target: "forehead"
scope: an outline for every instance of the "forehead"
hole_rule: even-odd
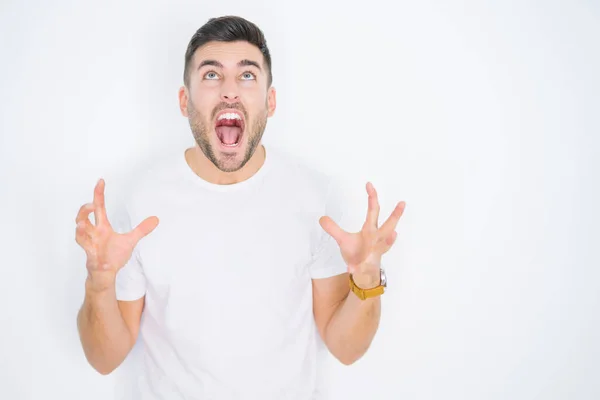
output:
[[[238,62],[245,59],[255,61],[261,65],[263,65],[263,55],[257,47],[245,41],[225,42],[212,41],[205,44],[196,50],[194,57],[194,65],[197,66],[204,60],[216,60],[225,66],[223,67],[236,67]]]

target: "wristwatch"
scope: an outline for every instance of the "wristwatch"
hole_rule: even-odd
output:
[[[367,289],[363,289],[357,286],[353,279],[352,275],[349,276],[349,284],[350,288],[354,294],[362,300],[367,300],[365,299],[371,298],[382,295],[387,287],[387,278],[384,269],[380,267],[380,282],[379,286],[373,288]]]

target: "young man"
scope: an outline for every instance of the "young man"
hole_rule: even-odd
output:
[[[378,225],[379,206],[375,189],[367,183],[368,213],[361,232],[347,234],[333,220],[340,220],[340,196],[329,179],[272,148],[263,146],[261,139],[268,119],[275,112],[276,94],[272,82],[270,54],[260,28],[240,17],[223,17],[209,20],[191,39],[185,58],[184,86],[179,91],[181,113],[188,118],[197,146],[166,157],[139,177],[129,189],[123,209],[117,218],[108,218],[104,202],[104,180],[97,182],[92,203],[82,206],[76,218],[76,242],[87,252],[86,296],[78,316],[78,329],[87,360],[99,373],[109,374],[125,360],[136,342],[141,346],[133,361],[137,372],[131,380],[131,399],[313,399],[315,395],[318,339],[323,341],[330,353],[347,366],[365,354],[377,330],[380,316],[380,296],[386,283],[380,261],[396,239],[395,229],[405,207],[401,201],[384,224]],[[88,218],[94,212],[95,225]]]

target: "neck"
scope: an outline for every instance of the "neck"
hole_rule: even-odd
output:
[[[266,153],[264,146],[260,144],[252,156],[242,168],[234,172],[224,172],[218,169],[204,154],[197,144],[192,148],[188,148],[185,152],[185,157],[188,165],[194,173],[204,180],[210,183],[224,185],[228,185],[238,183],[246,180],[253,176],[264,164]]]

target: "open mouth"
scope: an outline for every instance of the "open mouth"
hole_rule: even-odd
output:
[[[242,115],[237,112],[225,112],[218,115],[215,126],[215,130],[218,138],[225,147],[235,147],[239,144],[244,132],[244,120]]]

